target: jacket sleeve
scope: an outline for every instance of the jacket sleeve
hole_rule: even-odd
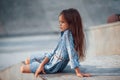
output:
[[[75,68],[80,66],[79,63],[78,55],[75,49],[74,48],[73,38],[71,33],[69,32],[68,31],[65,35],[66,46],[69,57],[69,61],[70,63],[71,69],[75,69]]]
[[[61,41],[59,41],[57,46],[53,52],[52,53],[48,53],[47,52],[46,57],[50,59],[55,53],[55,52],[59,46],[58,46],[60,42]]]
[[[47,53],[45,57],[47,57],[49,60],[53,55],[53,53]]]

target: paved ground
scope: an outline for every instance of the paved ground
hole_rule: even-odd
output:
[[[87,60],[83,62],[81,62],[81,64],[80,68],[82,72],[88,72],[92,74],[92,77],[88,78],[84,77],[86,78],[80,78],[75,75],[74,70],[71,70],[69,66],[69,64],[62,73],[50,74],[44,74],[46,75],[41,74],[39,78],[35,78],[34,75],[35,74],[29,73],[31,74],[26,74],[20,73],[20,66],[25,64],[21,63],[19,63],[8,68],[1,71],[0,74],[0,80],[15,80],[13,79],[20,80],[57,80],[55,79],[60,80],[79,80],[77,79],[82,80],[120,80],[120,65],[119,58],[120,60],[120,55],[112,55],[110,56],[103,56],[95,57],[87,58]]]
[[[1,0],[0,3],[0,55],[0,80],[15,80],[13,79],[20,80],[31,80],[35,79],[33,74],[21,74],[19,70],[20,65],[23,65],[20,62],[24,60],[24,59],[32,54],[36,53],[40,53],[51,52],[56,46],[56,44],[58,40],[59,35],[54,33],[58,32],[59,28],[58,27],[58,18],[59,12],[63,9],[72,7],[78,9],[83,19],[83,23],[85,27],[86,28],[95,25],[103,24],[107,22],[106,21],[107,16],[111,15],[111,14],[120,12],[120,0],[103,0],[105,1],[99,0],[73,0],[50,0],[52,1],[44,0],[35,0],[37,1],[29,0],[22,0],[18,1],[14,0],[9,1],[5,0]],[[88,56],[86,61],[82,63],[81,64],[81,68],[83,72],[89,72],[94,76],[90,78],[84,78],[80,80],[119,80],[120,78],[120,63],[119,58],[120,60],[120,55],[99,56],[94,56],[90,55],[92,56]],[[59,79],[66,80],[78,80],[78,76],[77,78],[72,70],[69,71],[69,67],[65,68],[65,72],[51,75],[52,74],[46,75],[42,75],[42,77],[44,77],[49,80],[57,80],[55,79],[61,80]],[[38,78],[38,80],[40,79],[42,78]]]

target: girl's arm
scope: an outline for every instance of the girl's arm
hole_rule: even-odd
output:
[[[41,62],[41,66],[42,64],[44,66],[49,60],[48,56],[47,58],[46,56],[45,59]]]
[[[74,48],[74,46],[72,34],[68,34],[68,32],[66,32],[65,36],[66,46],[68,53],[68,54],[70,61],[71,68],[75,70],[77,76],[80,77],[90,77],[91,75],[90,74],[86,74],[82,73],[81,72],[79,68],[79,65],[78,56]]]
[[[44,65],[50,60],[48,59],[50,58],[46,57],[45,58],[41,63],[35,73],[35,77],[37,77],[40,72],[44,73],[45,75],[44,69]]]
[[[76,66],[75,71],[77,76],[82,77],[83,77],[81,71],[80,73],[80,69],[77,67]]]

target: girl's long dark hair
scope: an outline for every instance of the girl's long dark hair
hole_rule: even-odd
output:
[[[80,14],[79,13],[76,9],[70,8],[71,9],[66,9],[61,12],[60,15],[63,15],[69,26],[69,29],[72,33],[74,40],[74,47],[77,52],[79,56],[80,61],[81,60],[84,60],[85,54],[85,38],[84,34],[83,27]]]

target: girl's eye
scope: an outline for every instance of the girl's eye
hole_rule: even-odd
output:
[[[58,23],[60,23],[61,24],[65,22],[62,21]]]
[[[64,23],[64,21],[60,22],[63,23]]]

